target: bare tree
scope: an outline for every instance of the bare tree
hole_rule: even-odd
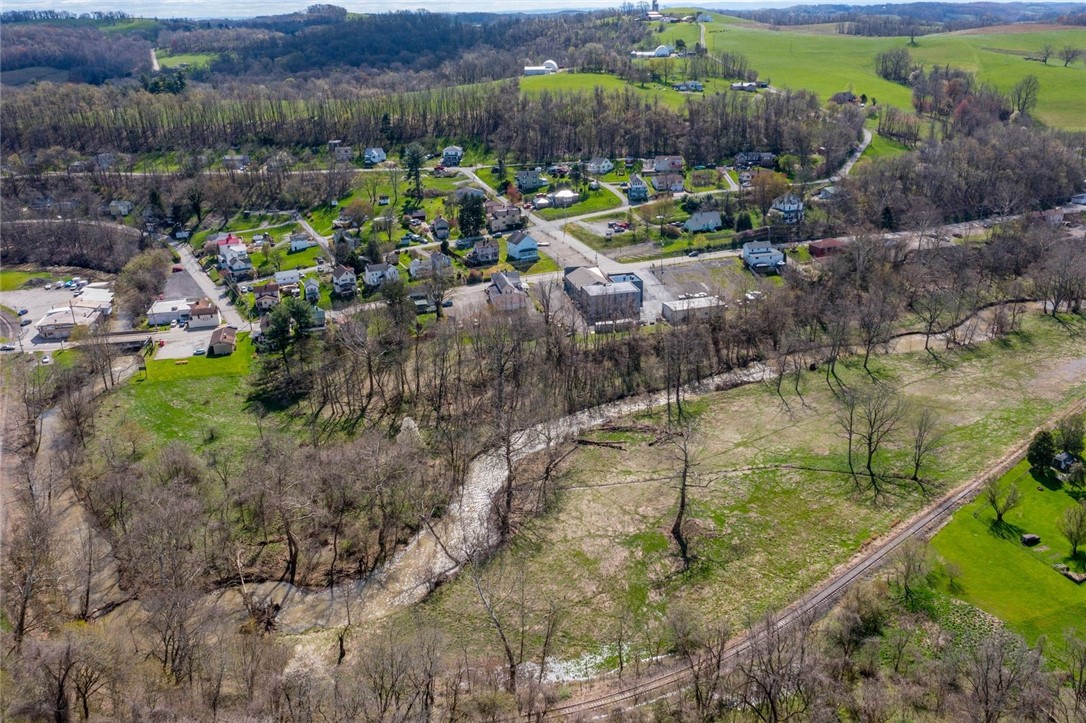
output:
[[[689,542],[684,531],[684,524],[689,502],[689,491],[692,486],[698,486],[697,477],[698,462],[696,458],[697,432],[693,423],[690,419],[679,423],[669,431],[669,441],[672,451],[672,457],[678,468],[676,475],[679,491],[676,514],[670,532],[679,549],[683,572],[688,570],[693,559],[689,549]]]
[[[1064,647],[1062,653],[1057,656],[1062,672],[1066,675],[1067,686],[1070,690],[1070,702],[1064,704],[1067,709],[1066,720],[1086,720],[1086,636],[1079,629],[1071,628],[1064,632]]]
[[[1044,660],[1039,650],[1028,647],[1021,639],[1005,631],[985,636],[982,642],[962,659],[961,670],[964,687],[960,710],[967,719],[979,723],[995,723],[1006,718],[1021,720],[1045,720],[1044,712],[1052,698],[1053,691],[1051,682],[1044,668]]]
[[[992,508],[996,515],[996,524],[1002,524],[1004,516],[1010,511],[1021,504],[1022,498],[1019,490],[1016,484],[1010,483],[1005,487],[995,478],[988,479],[982,489],[982,495],[984,499]]]
[[[41,627],[49,619],[52,606],[48,601],[56,588],[56,549],[55,526],[48,493],[42,489],[42,480],[30,467],[23,469],[24,483],[14,497],[11,511],[12,527],[4,548],[3,602],[11,627],[15,650],[19,651],[27,634]]]
[[[781,723],[785,721],[805,720],[816,703],[817,683],[815,672],[817,665],[809,639],[812,620],[804,617],[792,624],[783,624],[775,615],[768,615],[749,627],[750,646],[736,665],[733,687],[740,705],[763,723]]]
[[[1038,58],[1043,64],[1047,65],[1048,61],[1056,51],[1055,47],[1051,43],[1046,43],[1038,50]]]
[[[1071,554],[1073,558],[1078,556],[1079,546],[1086,542],[1086,502],[1080,502],[1065,510],[1058,523],[1059,532],[1071,543]]]
[[[931,408],[925,407],[915,417],[912,423],[912,443],[910,451],[913,469],[912,480],[920,483],[921,473],[945,442],[945,430],[941,427],[938,416]]]
[[[907,603],[912,604],[916,598],[917,589],[925,583],[931,571],[931,555],[926,542],[914,538],[905,541],[895,553],[891,567],[893,578],[897,583]]]
[[[1068,66],[1079,58],[1083,53],[1082,49],[1068,45],[1060,49],[1057,55],[1060,59],[1064,61],[1064,67]]]

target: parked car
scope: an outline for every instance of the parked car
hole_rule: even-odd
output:
[[[0,345],[0,351],[14,351],[15,347],[13,345],[5,344],[4,345]]]
[[[700,256],[701,252],[702,251],[696,250],[692,250],[686,255],[689,257],[696,257]]]
[[[47,365],[52,363],[52,360],[50,355],[49,354],[45,354],[41,359],[41,364],[43,365]]]
[[[442,306],[446,308],[452,307],[453,306],[453,302],[451,299],[447,299],[442,302]]]
[[[172,273],[176,273],[184,271],[183,270],[183,266],[180,264],[174,264],[172,267]]]
[[[28,314],[28,309],[24,308],[19,308],[17,312],[18,316],[24,316]]]
[[[49,283],[48,285],[47,283],[44,287],[45,290],[50,290],[53,288],[53,284]]]
[[[193,355],[199,356],[200,355],[205,355],[207,350],[206,349],[206,348],[201,347],[193,350]]]
[[[27,318],[23,318],[20,322],[21,327],[22,326],[28,326],[32,324],[33,323],[31,319]]]

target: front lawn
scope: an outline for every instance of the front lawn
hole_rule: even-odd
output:
[[[621,206],[622,202],[620,198],[605,188],[594,191],[589,191],[586,199],[566,208],[546,208],[536,212],[541,217],[547,220],[556,220],[596,212],[600,212]]]
[[[52,278],[51,274],[43,272],[35,272],[5,269],[0,271],[0,291],[12,291],[20,289],[31,279],[35,278],[48,279]]]

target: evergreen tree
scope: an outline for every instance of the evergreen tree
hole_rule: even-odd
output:
[[[1044,430],[1035,435],[1030,444],[1026,455],[1031,467],[1037,470],[1046,470],[1051,464],[1053,458],[1057,451],[1057,448],[1053,434],[1049,430]]]

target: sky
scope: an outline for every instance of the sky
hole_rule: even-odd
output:
[[[97,10],[120,10],[136,16],[168,18],[247,17],[288,13],[301,10],[317,1],[309,2],[294,0],[231,0],[227,2],[208,0],[114,0],[108,4],[98,0],[4,0],[1,7],[5,10],[32,9],[66,10],[77,14]],[[353,12],[380,12],[422,9],[438,12],[491,11],[496,12],[533,12],[566,9],[587,9],[596,10],[617,7],[622,0],[504,0],[497,2],[489,0],[360,0],[324,0],[329,3],[344,7]],[[697,3],[699,7],[716,8],[740,8],[783,7],[802,4],[823,4],[832,0],[790,0],[786,2],[770,0],[730,0],[725,3]],[[886,0],[853,0],[852,4],[872,4]],[[660,3],[666,7],[670,3]]]

